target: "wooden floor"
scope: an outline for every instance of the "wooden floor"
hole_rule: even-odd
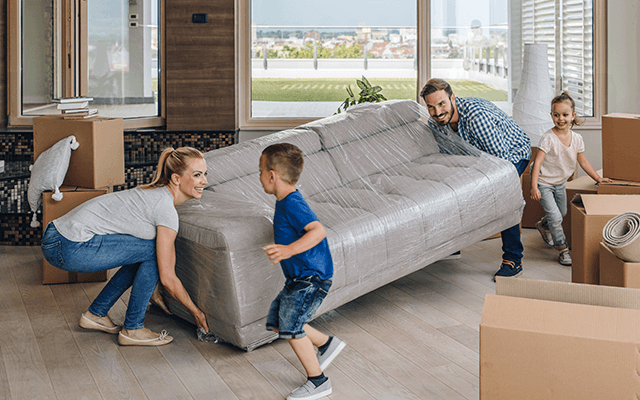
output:
[[[175,339],[172,344],[157,348],[119,347],[115,335],[85,331],[78,327],[79,318],[102,287],[103,282],[41,286],[40,261],[42,257],[39,247],[0,247],[0,399],[259,399],[283,399],[293,389],[306,381],[302,367],[287,343],[282,339],[248,353],[224,344],[201,343],[196,340],[194,327],[179,320],[164,316],[153,308],[147,313],[146,326],[154,330],[167,329]],[[340,337],[349,345],[325,372],[333,381],[332,399],[479,399],[479,330],[484,294],[495,292],[492,277],[501,258],[501,239],[490,239],[464,249],[460,260],[438,262],[318,318],[312,324],[323,331]],[[555,251],[546,247],[535,229],[525,229],[522,234],[525,247],[525,278],[570,281],[570,267],[560,266],[555,260]],[[115,321],[122,323],[126,304],[121,299],[109,314]]]

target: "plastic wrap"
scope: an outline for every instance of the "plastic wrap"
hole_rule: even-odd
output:
[[[272,143],[289,142],[301,148],[305,155],[304,170],[297,186],[325,228],[334,263],[333,287],[318,311],[319,315],[423,267],[445,256],[519,223],[524,205],[519,177],[512,163],[488,155],[467,144],[456,135],[444,136],[430,131],[427,122],[430,117],[425,108],[412,101],[403,100],[356,106],[343,113],[292,129],[206,153],[209,185],[200,200],[192,200],[179,207],[180,229],[177,241],[177,274],[194,300],[207,316],[210,328],[220,339],[245,349],[251,349],[277,337],[264,327],[269,305],[283,286],[284,278],[279,265],[271,265],[261,247],[273,242],[272,221],[276,197],[265,194],[259,180],[259,160],[262,150]],[[166,299],[172,312],[189,321],[193,321],[191,316],[177,301]]]

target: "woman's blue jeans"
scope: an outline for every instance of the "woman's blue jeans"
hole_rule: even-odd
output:
[[[542,226],[549,229],[553,239],[554,246],[561,246],[566,245],[566,238],[562,226],[563,219],[567,212],[567,207],[566,188],[564,184],[553,186],[549,186],[538,184],[538,188],[541,194],[540,202],[546,214],[542,221]]]
[[[516,265],[520,265],[522,261],[524,248],[521,239],[521,233],[519,223],[501,232],[503,256],[504,261],[505,260],[513,261]],[[521,160],[514,165],[519,175],[521,176],[529,162],[529,160]]]
[[[148,303],[159,280],[159,275],[156,254],[156,240],[146,240],[127,235],[114,234],[108,235],[97,235],[87,242],[74,242],[65,238],[58,232],[53,223],[49,223],[44,232],[41,246],[44,257],[53,266],[69,272],[90,273],[121,267],[107,283],[103,289],[89,307],[90,312],[99,317],[104,317],[115,303],[128,288],[132,287],[123,327],[128,330],[136,330],[144,327],[144,319]]]

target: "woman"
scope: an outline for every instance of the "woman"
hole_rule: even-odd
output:
[[[80,319],[79,325],[83,328],[117,334],[120,345],[136,345],[155,346],[169,343],[174,339],[164,331],[158,334],[144,327],[144,318],[147,306],[159,279],[165,290],[193,314],[197,327],[209,331],[205,315],[193,302],[175,272],[175,241],[178,231],[179,219],[175,207],[191,199],[199,199],[206,184],[207,165],[201,152],[188,146],[176,149],[165,149],[160,157],[152,183],[132,189],[111,193],[89,200],[63,216],[49,223],[43,234],[42,247],[43,254],[47,261],[57,268],[72,272],[93,272],[106,270],[122,266],[113,276]],[[131,292],[123,327],[114,325],[107,312],[130,286]]]

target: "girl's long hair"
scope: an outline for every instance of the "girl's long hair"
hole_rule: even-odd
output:
[[[551,104],[551,111],[553,114],[553,105],[562,102],[566,102],[571,106],[572,112],[576,113],[575,112],[575,102],[573,98],[565,91],[564,91],[552,99]],[[584,120],[576,116],[571,123],[571,129],[576,125],[580,126],[584,124]]]
[[[182,175],[187,171],[190,160],[196,158],[204,159],[204,156],[200,151],[191,147],[181,147],[176,149],[170,148],[165,149],[160,156],[152,181],[147,184],[138,186],[143,189],[150,189],[163,186],[168,185],[171,180],[171,176],[174,174]]]

